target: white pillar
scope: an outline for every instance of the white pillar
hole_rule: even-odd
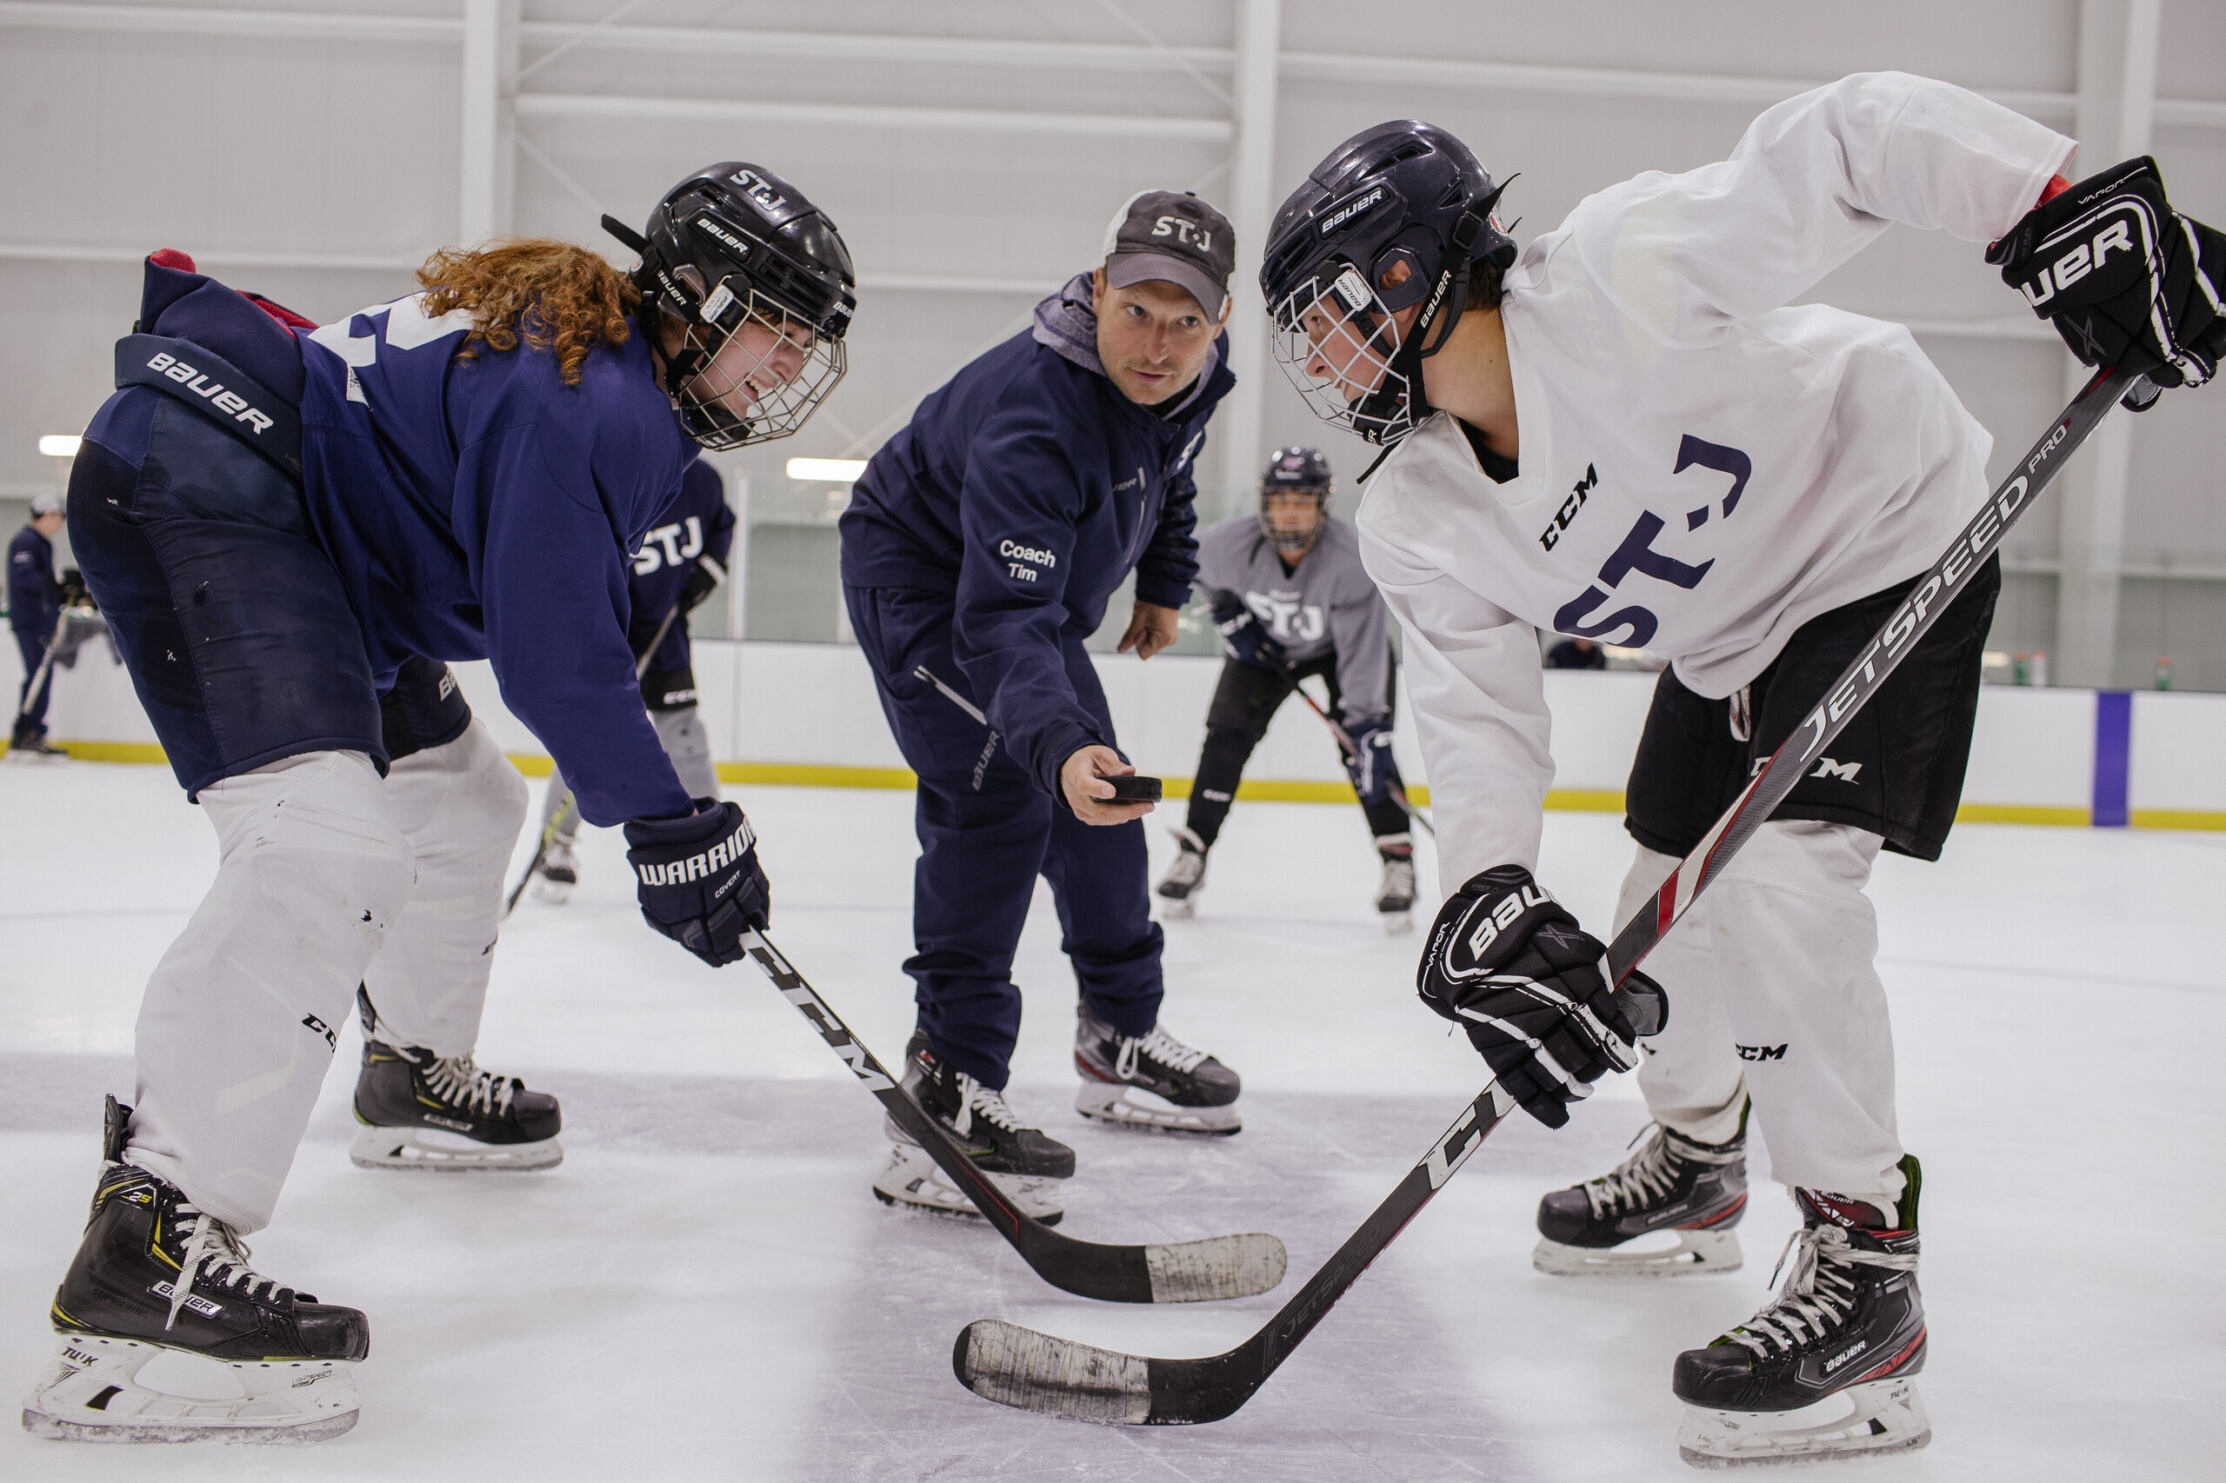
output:
[[[2120,411],[2106,420],[2065,471],[2059,519],[2060,573],[2053,680],[2061,685],[2106,687],[2131,678],[2114,673],[2134,417]],[[2160,27],[2160,0],[2082,0],[2076,133],[2081,145],[2071,172],[2077,179],[2151,149]],[[2067,399],[2092,373],[2067,354]]]
[[[461,91],[459,244],[473,244],[508,232],[511,226],[515,151],[515,116],[513,102],[519,59],[519,0],[463,0],[462,86]]]
[[[1271,378],[1279,382],[1283,373],[1268,360],[1265,309],[1256,281],[1275,199],[1273,177],[1282,0],[1238,0],[1235,41],[1236,135],[1229,216],[1236,233],[1236,266],[1231,285],[1234,304],[1229,322],[1231,360],[1238,384],[1215,412],[1208,438],[1219,450],[1220,487],[1225,498],[1253,487],[1264,458],[1261,438],[1263,395]],[[1225,503],[1213,502],[1205,514],[1228,514]]]

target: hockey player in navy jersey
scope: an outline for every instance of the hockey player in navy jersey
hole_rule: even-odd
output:
[[[1464,144],[1432,125],[1397,120],[1341,144],[1281,208],[1261,272],[1282,363],[1319,413],[1390,450],[1366,484],[1357,520],[1365,563],[1396,614],[1451,894],[1417,971],[1423,999],[1465,1029],[1511,1096],[1552,1127],[1605,1071],[1637,1065],[1656,1129],[1621,1168],[1541,1201],[1536,1264],[1550,1273],[1671,1275],[1737,1266],[1749,1110],[1803,1222],[1779,1293],[1754,1317],[1674,1362],[1685,1457],[1703,1465],[1918,1447],[1931,1435],[1915,1386],[1929,1336],[1917,1283],[1919,1168],[1896,1131],[1891,1040],[1866,880],[1880,849],[1937,859],[1956,812],[1999,570],[1992,558],[1646,961],[1672,1011],[1642,1057],[1608,983],[1602,946],[1532,880],[1551,765],[1535,629],[1651,649],[1668,657],[1630,778],[1626,825],[1640,846],[1616,909],[1627,920],[1710,829],[1987,498],[1988,437],[1903,328],[1816,305],[1786,306],[1896,221],[1977,242],[2083,359],[2180,387],[2209,379],[2225,346],[2226,237],[2172,211],[2148,160],[2064,186],[2072,140],[1946,83],[1885,72],[1851,77],[1770,108],[1725,161],[1682,174],[1647,173],[1585,198],[1559,227],[1520,251],[1493,215],[1498,188]]]
[[[1237,1131],[1238,1075],[1160,1027],[1162,931],[1150,919],[1143,803],[1116,803],[1108,777],[1128,774],[1085,639],[1099,627],[1107,602],[1132,570],[1137,598],[1119,647],[1147,659],[1170,643],[1196,567],[1193,467],[1211,412],[1235,381],[1225,362],[1231,230],[1219,211],[1187,193],[1142,192],[1113,216],[1102,262],[1037,305],[1035,326],[981,356],[921,402],[911,421],[870,459],[840,524],[847,609],[899,748],[918,776],[913,976],[920,1018],[907,1054],[906,1087],[1038,1219],[1063,1210],[1056,1184],[1074,1171],[1074,1150],[1023,1122],[1003,1098],[1022,1007],[1010,970],[1038,874],[1049,880],[1078,987],[1077,1111],[1119,1125],[1215,1134]],[[972,1206],[893,1125],[894,1155],[873,1188],[888,1203],[970,1213]]]
[[[28,522],[12,537],[7,554],[7,591],[10,627],[21,657],[24,673],[10,741],[10,752],[25,755],[59,755],[61,750],[47,745],[45,718],[51,692],[52,668],[46,661],[62,615],[63,588],[54,573],[52,537],[63,527],[62,502],[50,493],[34,497]]]
[[[1354,528],[1327,513],[1334,485],[1328,462],[1317,449],[1292,447],[1276,451],[1261,478],[1259,514],[1222,521],[1200,536],[1198,591],[1210,608],[1227,657],[1208,712],[1206,735],[1183,826],[1172,828],[1179,852],[1156,889],[1169,915],[1191,916],[1204,883],[1208,855],[1230,810],[1247,760],[1300,680],[1318,675],[1328,687],[1328,716],[1345,735],[1337,742],[1383,868],[1374,904],[1388,930],[1406,931],[1415,891],[1412,839],[1402,785],[1392,753],[1393,663],[1385,605],[1361,565]]]
[[[645,536],[630,566],[628,642],[644,665],[639,689],[651,720],[684,788],[694,797],[716,797],[720,789],[707,738],[699,719],[687,616],[724,582],[736,522],[717,469],[699,458],[684,471],[680,495]],[[575,844],[580,817],[561,769],[550,777],[541,826],[549,841],[536,868],[536,895],[555,904],[564,901],[579,878]]]
[[[591,823],[625,824],[644,917],[707,962],[732,963],[770,907],[750,828],[739,809],[682,786],[643,708],[626,634],[628,557],[673,499],[692,457],[793,433],[842,376],[854,277],[839,233],[794,187],[760,167],[729,162],[698,172],[665,195],[642,234],[604,219],[641,259],[629,276],[578,246],[533,240],[438,252],[418,274],[422,292],[313,328],[196,273],[180,253],[150,259],[138,328],[117,347],[118,390],[88,427],[68,496],[72,543],[179,781],[217,827],[221,861],[209,894],[151,976],[138,1024],[135,1108],[111,1101],[92,1216],[51,1311],[63,1344],[23,1411],[42,1436],[171,1440],[210,1435],[304,1440],[346,1430],[358,1412],[350,1370],[369,1350],[367,1318],[257,1274],[240,1239],[268,1222],[358,985],[367,987],[367,1045],[426,1051],[407,1083],[524,1135],[553,1131],[553,1105],[470,1063],[483,980],[443,974],[443,961],[485,959],[501,902],[500,870],[524,813],[524,786],[476,721],[443,740],[441,661],[488,658],[510,704],[562,764]],[[137,1383],[139,1368],[164,1347],[228,1363],[242,1394],[227,1400],[181,1399]],[[396,761],[380,699],[404,688],[402,727],[419,749]]]

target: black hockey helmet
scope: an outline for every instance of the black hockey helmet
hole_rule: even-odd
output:
[[[1334,488],[1334,475],[1324,455],[1316,448],[1292,446],[1276,450],[1261,477],[1259,523],[1263,534],[1281,556],[1294,559],[1307,553],[1318,540],[1326,522],[1327,507]],[[1273,494],[1313,494],[1317,513],[1314,523],[1305,533],[1279,530],[1270,519],[1269,500]]]
[[[834,223],[784,179],[757,165],[732,161],[711,165],[687,177],[664,195],[641,234],[606,214],[603,228],[641,255],[632,275],[646,302],[686,329],[681,347],[665,356],[664,384],[689,435],[704,448],[723,451],[787,436],[800,428],[848,369],[844,339],[856,306],[852,261]],[[744,325],[754,322],[773,336],[771,345],[748,365],[710,371],[721,350]],[[722,405],[740,390],[748,408],[740,413]],[[793,370],[772,363],[795,355],[803,355]]]
[[[1275,356],[1316,414],[1382,446],[1394,445],[1429,412],[1421,384],[1421,361],[1443,346],[1463,311],[1473,267],[1488,260],[1503,271],[1514,263],[1518,249],[1493,215],[1501,190],[1464,144],[1442,128],[1415,120],[1395,120],[1366,129],[1335,148],[1283,204],[1272,225],[1259,279],[1274,327]],[[1417,304],[1420,312],[1403,336],[1391,315]]]

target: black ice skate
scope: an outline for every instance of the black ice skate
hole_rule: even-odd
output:
[[[1932,1432],[1913,1380],[1925,1362],[1927,1333],[1917,1279],[1919,1167],[1914,1155],[1901,1161],[1907,1182],[1895,1224],[1869,1204],[1811,1190],[1794,1191],[1804,1224],[1790,1244],[1791,1265],[1784,1285],[1769,1306],[1707,1347],[1681,1353],[1676,1362],[1672,1389],[1688,1409],[1678,1437],[1682,1457],[1698,1467],[1912,1450],[1928,1444]]]
[[[553,904],[565,904],[578,882],[578,865],[571,841],[561,837],[552,838],[536,870],[534,892],[536,899]]]
[[[1722,1145],[1703,1144],[1656,1125],[1639,1151],[1607,1175],[1543,1197],[1535,1219],[1542,1236],[1532,1256],[1536,1269],[1554,1275],[1674,1276],[1738,1270],[1743,1260],[1735,1230],[1747,1203],[1743,1110],[1740,1131]],[[1669,1233],[1674,1244],[1639,1240],[1655,1233]]]
[[[1163,916],[1185,918],[1194,914],[1206,871],[1208,848],[1196,833],[1184,826],[1171,826],[1170,833],[1178,843],[1178,854],[1155,889],[1164,902]]]
[[[1183,1044],[1157,1025],[1144,1036],[1125,1036],[1093,1015],[1086,1005],[1079,1005],[1075,1060],[1081,1080],[1074,1107],[1084,1117],[1130,1128],[1227,1136],[1238,1132],[1242,1126],[1234,1104],[1242,1090],[1239,1076],[1212,1056]]]
[[[1411,911],[1414,903],[1416,884],[1411,836],[1407,834],[1378,836],[1375,841],[1382,866],[1382,876],[1374,903],[1387,932],[1395,935],[1411,931]]]
[[[1074,1150],[1034,1128],[1023,1126],[999,1093],[936,1056],[917,1030],[908,1045],[902,1087],[984,1173],[1009,1195],[1021,1212],[1046,1225],[1056,1225],[1064,1213],[1058,1184],[1075,1172]],[[910,1135],[890,1119],[884,1126],[894,1145],[890,1164],[873,1183],[874,1194],[884,1203],[979,1219],[979,1210]]]
[[[553,1095],[526,1090],[520,1080],[478,1070],[471,1057],[443,1058],[422,1047],[404,1047],[386,1041],[367,993],[359,988],[358,1001],[364,1032],[364,1054],[353,1106],[360,1130],[349,1154],[360,1167],[459,1171],[539,1169],[556,1165],[564,1156],[556,1137],[562,1124],[558,1100]]]
[[[36,1436],[70,1440],[183,1442],[206,1439],[303,1442],[335,1436],[356,1424],[359,1406],[351,1369],[368,1353],[368,1322],[359,1310],[319,1302],[252,1271],[247,1250],[225,1224],[190,1203],[181,1191],[152,1173],[122,1162],[130,1110],[108,1098],[103,1167],[80,1248],[54,1299],[50,1317],[62,1343],[24,1406],[21,1423]],[[197,1376],[194,1389],[236,1392],[217,1400],[170,1394],[138,1384],[138,1370],[164,1350],[202,1357],[225,1369],[231,1385]]]
[[[65,749],[54,746],[47,742],[44,731],[35,733],[19,734],[12,739],[7,755],[13,759],[26,762],[39,761],[66,760],[68,755]]]

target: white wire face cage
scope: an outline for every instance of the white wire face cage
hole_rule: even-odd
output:
[[[1371,443],[1390,447],[1413,429],[1411,378],[1395,367],[1401,343],[1399,327],[1356,268],[1333,261],[1305,279],[1280,302],[1271,306],[1271,353],[1312,411],[1326,422],[1349,429]]]
[[[703,300],[699,323],[688,327],[688,340],[703,356],[701,367],[684,381],[675,399],[685,427],[699,445],[713,451],[727,451],[788,436],[800,429],[848,371],[844,341],[816,332],[811,325],[753,287],[735,294],[732,278],[724,280]]]

